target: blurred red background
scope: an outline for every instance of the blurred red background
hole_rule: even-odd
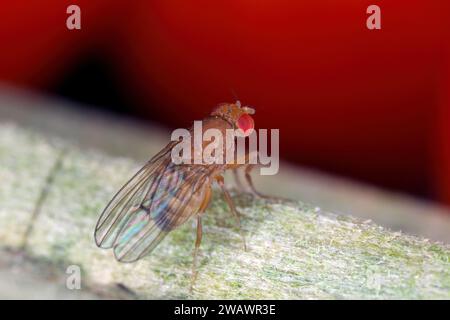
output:
[[[119,90],[125,98],[127,112],[175,127],[186,126],[194,119],[201,119],[219,102],[234,100],[233,91],[242,102],[256,107],[256,126],[262,128],[280,128],[280,151],[283,158],[289,161],[368,182],[380,186],[450,203],[450,2],[445,0],[419,1],[332,1],[240,0],[187,2],[179,0],[151,1],[130,1],[94,0],[84,1],[40,0],[26,1],[2,3],[0,25],[0,79],[9,83],[52,92],[85,56],[95,55],[104,61],[116,85],[110,92]],[[382,30],[366,29],[366,8],[372,4],[380,5],[382,15]],[[70,31],[66,27],[66,9],[72,3],[81,7],[81,30]],[[93,82],[89,92],[95,96],[98,83]],[[71,85],[76,94],[78,85],[75,80]]]

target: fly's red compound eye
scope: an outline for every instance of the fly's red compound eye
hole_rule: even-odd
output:
[[[254,128],[254,122],[253,118],[249,115],[245,113],[239,117],[239,118],[237,122],[238,129],[240,129],[245,137],[251,134]]]

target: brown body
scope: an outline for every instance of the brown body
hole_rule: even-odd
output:
[[[121,188],[104,210],[96,225],[95,238],[97,245],[104,248],[113,248],[117,260],[124,262],[133,262],[150,253],[165,236],[169,232],[184,223],[193,216],[197,216],[197,237],[194,253],[194,280],[196,275],[195,268],[198,249],[201,241],[202,231],[201,217],[210,202],[213,182],[217,182],[221,188],[233,214],[240,224],[239,215],[228,192],[225,188],[222,174],[229,169],[236,169],[243,165],[238,163],[220,164],[173,164],[171,156],[171,150],[178,142],[171,142],[145,165],[125,186]],[[249,114],[254,114],[254,109],[243,107],[238,102],[234,104],[222,104],[213,111],[210,116],[203,121],[203,132],[210,128],[219,129],[225,138],[227,129],[240,129],[244,133],[253,128],[253,121]],[[246,177],[251,189],[255,194],[259,195],[254,189],[249,173],[252,166],[247,166]],[[224,154],[231,151],[223,143]],[[212,143],[203,141],[203,148]],[[191,128],[191,138],[195,135]]]
[[[236,163],[218,164],[211,164],[207,165],[211,170],[210,175],[206,180],[204,184],[193,197],[193,198],[186,208],[178,218],[171,215],[170,219],[176,222],[173,227],[180,226],[191,217],[197,214],[205,211],[209,204],[212,192],[211,190],[213,182],[223,183],[223,179],[222,176],[226,170],[234,170],[246,165],[244,164],[239,164],[236,158]],[[231,129],[235,130],[236,128],[233,124],[233,119],[238,118],[242,113],[241,109],[233,104],[226,104],[218,108],[224,107],[225,111],[217,112],[213,112],[213,115],[207,118],[202,121],[202,135],[209,129],[216,129],[220,131],[223,137],[226,137],[226,130]],[[186,165],[180,165],[180,170],[195,170],[196,167],[201,166],[206,166],[203,164],[188,164]],[[235,153],[236,148],[230,148],[230,146],[223,142],[223,153],[224,155],[230,152]],[[193,163],[194,147],[194,131],[192,127],[190,130],[191,142],[192,147],[191,152],[192,157],[191,162]],[[213,141],[202,141],[202,150],[203,150]],[[223,117],[223,114],[227,114],[227,117]]]

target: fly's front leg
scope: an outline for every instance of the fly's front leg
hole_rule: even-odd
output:
[[[250,164],[246,166],[245,171],[245,176],[248,186],[249,186],[252,193],[254,195],[261,198],[265,198],[266,196],[258,192],[255,187],[251,176],[251,172],[254,167],[254,165]]]
[[[251,171],[254,169],[255,165],[251,164],[247,164],[245,170],[245,176],[247,183],[250,188],[252,194],[257,197],[268,200],[277,201],[286,200],[288,200],[283,198],[279,197],[270,196],[263,194],[256,190],[251,175]]]
[[[272,197],[265,195],[256,190],[251,175],[251,171],[254,169],[255,165],[251,164],[247,164],[245,170],[245,177],[248,185],[253,195],[257,197],[267,199],[271,199]]]
[[[221,188],[224,195],[226,201],[233,215],[237,219],[239,230],[240,233],[243,240],[244,251],[245,250],[246,252],[247,248],[246,243],[244,235],[242,231],[241,224],[240,215],[236,208],[232,199],[228,191],[225,186],[223,176],[219,175],[215,177],[215,178],[218,184]]]
[[[264,199],[273,201],[288,200],[278,197],[268,196],[257,191],[255,187],[250,172],[256,167],[261,165],[257,164],[258,155],[257,151],[253,150],[254,151],[247,152],[241,156],[237,155],[237,163],[229,166],[228,168],[236,170],[238,167],[245,166],[245,178],[248,186],[253,196]]]

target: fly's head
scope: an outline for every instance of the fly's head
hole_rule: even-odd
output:
[[[249,136],[252,132],[254,128],[254,121],[251,116],[256,112],[253,108],[246,106],[241,106],[240,100],[235,103],[225,103],[218,106],[210,115],[213,116],[222,118],[232,125],[234,129],[237,129],[241,136]]]

